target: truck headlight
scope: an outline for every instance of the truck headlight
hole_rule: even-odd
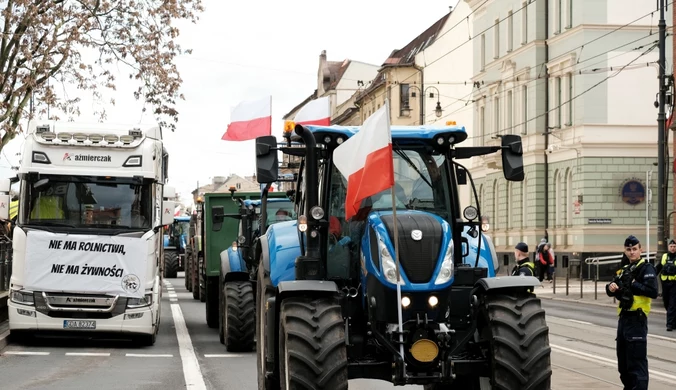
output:
[[[33,306],[34,304],[34,299],[32,291],[31,293],[27,292],[15,290],[12,290],[10,294],[10,298],[12,302],[24,305],[29,305]]]
[[[443,284],[449,281],[453,275],[453,260],[454,244],[452,239],[451,239],[446,251],[445,255],[440,268],[439,273],[435,281],[435,285]]]
[[[379,239],[379,248],[381,263],[382,270],[387,280],[391,283],[396,284],[397,282],[397,278],[396,265],[384,242]]]
[[[138,308],[142,307],[149,306],[152,304],[153,300],[153,295],[152,293],[148,293],[142,298],[129,298],[127,301],[127,308]]]

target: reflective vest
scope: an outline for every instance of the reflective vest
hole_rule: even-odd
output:
[[[517,263],[516,267],[513,273],[516,272],[516,275],[518,275],[518,271],[520,268],[525,266],[526,267],[530,269],[533,275],[535,274],[535,267],[533,262],[528,261],[521,264],[519,264]]]
[[[640,308],[647,317],[651,309],[651,303],[652,299],[645,296],[633,295],[633,303],[631,307],[627,311],[636,311]],[[640,267],[646,260],[642,259],[636,263],[625,265],[622,269],[617,272],[620,277],[626,272],[632,272],[636,269]],[[622,312],[622,308],[618,305],[617,311],[618,315]]]
[[[40,196],[36,201],[30,215],[30,219],[65,219],[64,212],[62,206],[62,198],[54,196]]]
[[[676,257],[670,261],[666,252],[662,258],[661,262],[662,268],[660,275],[661,281],[676,281]]]

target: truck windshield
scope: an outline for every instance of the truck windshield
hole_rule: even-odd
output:
[[[22,192],[22,197],[26,207],[22,208],[22,224],[54,226],[111,228],[150,229],[152,222],[151,193],[151,184],[134,184],[128,179],[106,179],[60,176],[42,176],[38,179],[25,181]]]
[[[450,196],[446,173],[447,169],[446,159],[444,155],[434,154],[423,148],[405,148],[399,147],[394,149],[393,158],[395,185],[395,200],[397,209],[411,209],[428,211],[447,219],[450,215]],[[330,208],[332,215],[339,210],[336,216],[344,216],[344,206],[347,184],[346,180],[333,165],[330,198]],[[387,189],[364,200],[361,205],[362,209],[381,210],[392,210],[392,204],[391,189]]]

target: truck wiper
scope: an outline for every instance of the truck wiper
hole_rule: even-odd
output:
[[[78,227],[72,224],[71,224],[59,222],[39,221],[32,221],[27,225],[38,226],[42,226],[63,227],[68,227],[74,228]]]

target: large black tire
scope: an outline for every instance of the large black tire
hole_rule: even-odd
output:
[[[164,251],[164,278],[177,278],[178,262],[178,256],[176,252],[170,251]]]
[[[551,386],[551,349],[549,345],[548,328],[545,317],[545,312],[541,306],[541,301],[532,294],[519,292],[512,294],[489,294],[483,297],[480,335],[483,340],[489,340],[490,347],[489,354],[492,375],[491,379],[492,389],[498,389],[549,390]]]
[[[280,385],[278,377],[266,377],[266,371],[273,371],[273,367],[269,367],[264,357],[267,350],[267,337],[274,335],[274,329],[266,329],[266,323],[265,310],[267,299],[274,296],[274,288],[269,277],[266,273],[264,267],[262,260],[258,266],[257,281],[257,293],[256,295],[257,303],[255,308],[256,312],[256,346],[257,358],[258,390],[280,390]]]
[[[184,259],[184,284],[187,291],[192,291],[190,274],[191,268],[191,256],[189,251],[186,251],[186,253]]]
[[[341,307],[336,299],[332,297],[313,298],[309,297],[293,297],[283,300],[280,308],[279,359],[281,388],[287,390],[296,389],[333,390],[348,389],[348,370],[347,353],[345,343],[345,326],[341,312]]]
[[[253,289],[250,281],[233,281],[225,283],[223,290],[225,301],[223,315],[223,336],[226,346],[228,352],[248,352],[252,351],[254,347],[255,325],[255,310]]]

